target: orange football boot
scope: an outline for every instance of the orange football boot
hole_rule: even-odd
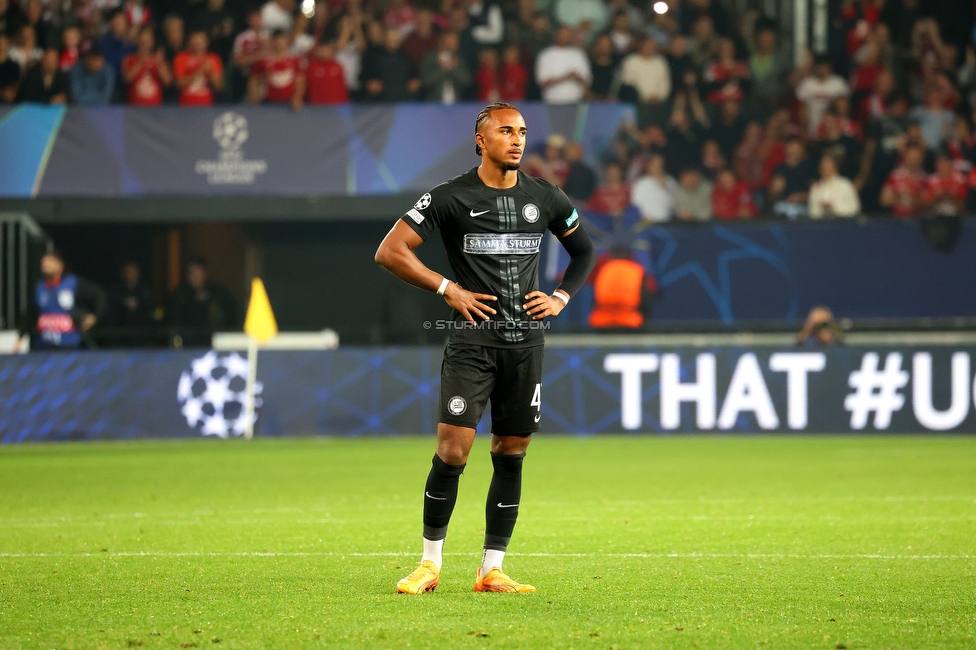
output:
[[[434,563],[428,560],[423,560],[416,569],[397,583],[396,589],[398,593],[415,594],[421,594],[427,592],[433,592],[438,585],[439,581],[439,571]]]
[[[478,569],[477,577],[474,586],[474,592],[518,593],[533,593],[537,590],[531,585],[518,583],[505,574],[499,567],[494,567],[482,576],[482,568]]]

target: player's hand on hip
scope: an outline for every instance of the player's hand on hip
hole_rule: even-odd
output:
[[[451,282],[444,291],[444,298],[448,305],[458,312],[469,322],[475,324],[475,317],[485,321],[490,320],[490,316],[495,314],[496,310],[488,306],[485,302],[494,302],[498,300],[495,296],[467,291],[458,284]]]
[[[523,307],[526,313],[530,315],[533,320],[539,320],[545,317],[558,315],[562,310],[565,305],[561,300],[552,297],[541,291],[534,291],[526,295]]]

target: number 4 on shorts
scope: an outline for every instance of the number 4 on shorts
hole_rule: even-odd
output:
[[[541,418],[541,383],[537,383],[536,385],[530,405],[531,406],[536,408],[538,412],[534,418],[534,422],[538,423]]]

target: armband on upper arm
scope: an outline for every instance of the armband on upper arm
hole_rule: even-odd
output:
[[[571,233],[561,238],[561,242],[571,258],[558,289],[565,291],[571,298],[580,289],[594,266],[596,258],[594,247],[581,222]]]

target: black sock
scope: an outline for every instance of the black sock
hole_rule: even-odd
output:
[[[448,465],[435,454],[432,461],[432,467],[426,483],[424,502],[423,522],[424,526],[423,537],[430,540],[441,540],[445,539],[448,526],[457,498],[459,477],[463,472],[465,465]]]
[[[484,548],[505,551],[511,538],[518,515],[518,505],[520,500],[522,465],[525,454],[505,455],[492,452],[491,456],[494,470],[488,494],[486,509],[486,530]]]

